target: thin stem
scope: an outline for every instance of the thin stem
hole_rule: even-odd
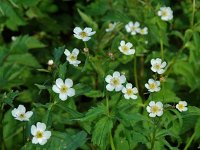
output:
[[[23,144],[27,143],[26,142],[26,135],[25,122],[23,124]]]
[[[195,136],[195,131],[190,138],[189,142],[187,144],[184,149],[185,150],[187,150],[191,144]]]
[[[193,28],[194,24],[195,12],[196,0],[193,0],[192,9],[192,16],[191,25]]]
[[[137,59],[135,55],[134,62],[134,76],[135,80],[134,78],[136,86],[139,92],[138,80],[137,75]]]
[[[160,46],[161,54],[161,58],[164,59],[164,53],[163,42],[161,38],[160,39]]]
[[[107,113],[109,117],[109,102],[107,92],[106,95],[106,103]]]
[[[87,44],[88,43],[84,42],[85,48],[88,48]]]
[[[110,133],[110,139],[111,149],[114,150],[115,150],[115,148],[113,140],[112,133]]]

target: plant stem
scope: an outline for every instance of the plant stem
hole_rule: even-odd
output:
[[[115,150],[115,148],[113,140],[112,133],[110,133],[110,139],[111,149],[114,150]]]
[[[26,140],[26,135],[25,122],[23,124],[23,143],[25,146]]]
[[[195,131],[190,138],[189,142],[187,144],[184,149],[185,150],[187,150],[191,144],[195,136]]]
[[[109,117],[109,102],[107,92],[106,94],[106,102],[107,114]]]
[[[160,36],[160,46],[161,54],[161,58],[164,59],[164,53],[163,42]]]
[[[153,150],[155,142],[156,128],[157,130],[156,126],[154,126],[153,137],[152,135],[151,144],[151,148],[149,149]]]
[[[138,80],[137,75],[137,59],[135,55],[134,62],[134,79],[135,77],[134,81],[135,79],[135,84],[139,92]]]
[[[195,12],[196,0],[193,0],[192,9],[192,13],[191,26],[193,27],[194,26],[194,22]]]

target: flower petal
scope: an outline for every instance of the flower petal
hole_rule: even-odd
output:
[[[79,49],[75,48],[74,48],[72,52],[74,54],[77,56],[79,53]]]
[[[67,78],[66,80],[65,78],[65,85],[69,88],[73,86],[73,81],[71,79]]]
[[[51,137],[51,131],[46,131],[44,132],[44,136],[47,140],[48,139]]]
[[[73,31],[75,34],[78,34],[83,31],[82,30],[80,27],[75,27]]]
[[[68,96],[67,98],[67,93],[60,93],[59,96],[59,98],[63,101],[67,100]]]
[[[68,56],[71,54],[69,50],[67,49],[65,49],[64,53],[67,57]]]
[[[59,79],[56,79],[56,84],[58,88],[62,88],[60,87],[64,84],[62,79],[61,78],[57,78]]]
[[[75,89],[71,88],[69,89],[68,90],[67,94],[70,98],[71,97],[75,95]]]
[[[60,93],[60,89],[56,86],[58,85],[53,85],[52,90],[56,93]]]
[[[37,131],[37,129],[35,125],[32,125],[31,128],[31,133],[34,137],[36,135]]]
[[[41,131],[45,131],[46,127],[46,124],[39,122],[37,122],[36,126],[37,124],[37,130]]]
[[[110,82],[113,77],[111,75],[107,75],[105,79],[106,82],[109,83],[110,83]]]
[[[110,85],[112,84],[108,84],[107,83],[106,88],[108,91],[113,91],[114,90],[114,86]]]

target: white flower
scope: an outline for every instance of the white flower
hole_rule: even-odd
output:
[[[136,35],[139,31],[139,29],[140,23],[138,22],[133,23],[132,21],[130,22],[129,23],[125,25],[125,28],[128,33],[131,33],[131,35]]]
[[[161,19],[165,21],[168,21],[173,19],[173,12],[171,8],[169,7],[161,7],[157,14],[159,15],[157,16],[161,16]]]
[[[65,79],[65,84],[61,78],[58,78],[56,81],[56,83],[57,84],[53,85],[52,89],[54,92],[59,94],[59,98],[63,101],[67,100],[68,96],[71,97],[75,95],[75,90],[76,89],[72,88],[73,84],[73,81],[70,79],[69,78]]]
[[[155,58],[157,59],[151,59],[151,66],[152,64],[151,69],[153,72],[157,72],[159,74],[163,74],[165,72],[164,68],[166,67],[167,63],[164,61],[163,63],[162,60],[159,58]]]
[[[189,110],[188,109],[187,106],[187,102],[185,101],[179,101],[179,102],[176,106],[176,107],[180,112],[185,111]]]
[[[53,60],[49,60],[47,64],[50,66],[51,66],[55,63],[54,62]]]
[[[50,137],[51,135],[51,131],[45,131],[46,129],[46,125],[44,123],[38,122],[37,122],[36,126],[34,125],[31,126],[31,133],[34,137],[32,138],[32,142],[33,144],[37,144],[39,143],[40,145],[44,145]]]
[[[116,70],[113,74],[113,76],[109,75],[106,76],[105,80],[108,84],[106,85],[106,89],[109,91],[113,91],[113,90],[117,91],[121,91],[123,87],[123,86],[122,84],[126,82],[126,79],[124,75],[119,75],[121,74],[117,71]]]
[[[137,99],[137,97],[138,96],[134,95],[138,93],[138,89],[135,87],[133,87],[131,83],[127,83],[126,86],[127,87],[123,87],[122,92],[123,93],[124,93],[125,100],[126,99],[131,99],[129,98],[133,99]]]
[[[77,67],[79,63],[80,65],[81,61],[77,60],[77,57],[79,53],[79,50],[77,48],[73,49],[73,50],[70,54],[70,51],[66,49],[65,50],[64,54],[68,57],[66,58],[69,63]]]
[[[150,117],[152,117],[161,116],[163,113],[163,104],[160,102],[156,102],[156,103],[153,101],[152,101],[148,104],[150,105],[146,107],[147,112],[148,112]]]
[[[91,37],[89,37],[93,35],[97,32],[95,31],[92,32],[92,28],[87,27],[83,30],[79,27],[75,27],[73,31],[74,32],[74,36],[78,39],[80,39],[84,41],[87,41],[91,39]]]
[[[135,49],[133,48],[132,50],[131,47],[133,46],[130,42],[126,43],[124,42],[126,41],[122,41],[121,40],[120,45],[118,48],[120,51],[121,52],[126,55],[131,55],[135,53]]]
[[[148,28],[146,27],[142,28],[139,28],[138,33],[142,34],[140,35],[144,35],[148,34]]]
[[[156,92],[160,91],[160,86],[159,88],[160,84],[160,81],[156,81],[152,79],[150,79],[149,78],[148,83],[145,84],[145,86],[148,90],[150,92]]]
[[[31,111],[27,111],[26,113],[26,109],[23,105],[19,105],[18,108],[14,108],[11,113],[12,113],[12,115],[16,120],[23,121],[29,121],[29,119],[33,114],[33,112]]]
[[[106,32],[110,32],[113,31],[116,26],[116,23],[109,23],[108,28],[107,27]]]

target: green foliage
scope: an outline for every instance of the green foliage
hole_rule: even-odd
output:
[[[78,1],[62,0],[58,1],[50,0],[1,0],[0,5],[0,130],[0,149],[5,150],[19,149],[24,150],[74,150],[78,149],[91,150],[121,150],[144,149],[159,150],[168,149],[172,150],[185,149],[198,149],[200,137],[200,104],[199,100],[200,94],[200,11],[200,2],[196,0],[175,2],[154,0],[110,0]],[[112,75],[114,71],[118,71],[126,77],[126,81],[123,86],[129,83],[138,88],[137,99],[126,99],[123,92],[107,91],[106,75]],[[46,130],[51,131],[51,135],[45,145],[36,144],[32,143],[33,136],[30,127],[38,122],[46,123]],[[65,82],[67,78],[72,79],[75,96],[68,95],[67,100],[61,100],[53,87],[59,77]],[[90,27],[96,32],[89,41],[84,42],[74,37],[73,32],[74,27]],[[25,105],[27,111],[34,112],[29,121],[21,122],[13,117],[11,111],[21,105]],[[148,27],[148,34],[144,35],[140,34],[132,35],[126,31],[125,26],[131,21],[140,23],[140,28]],[[150,101],[163,102],[163,114],[159,117],[150,117],[147,108]],[[168,63],[163,74],[159,74],[151,71],[151,59],[160,58]],[[118,50],[122,40],[132,43],[135,50],[135,55],[125,55]],[[159,9],[164,6],[170,6],[173,12],[173,19],[169,21],[162,20],[158,13]],[[71,52],[75,48],[80,50],[77,57],[70,57],[81,62],[78,66],[72,65],[64,53],[66,48]],[[160,82],[160,90],[156,92],[149,92],[144,85],[151,78]],[[186,101],[188,110],[180,112],[176,105],[181,101]],[[117,23],[112,31],[106,32],[110,23]]]

